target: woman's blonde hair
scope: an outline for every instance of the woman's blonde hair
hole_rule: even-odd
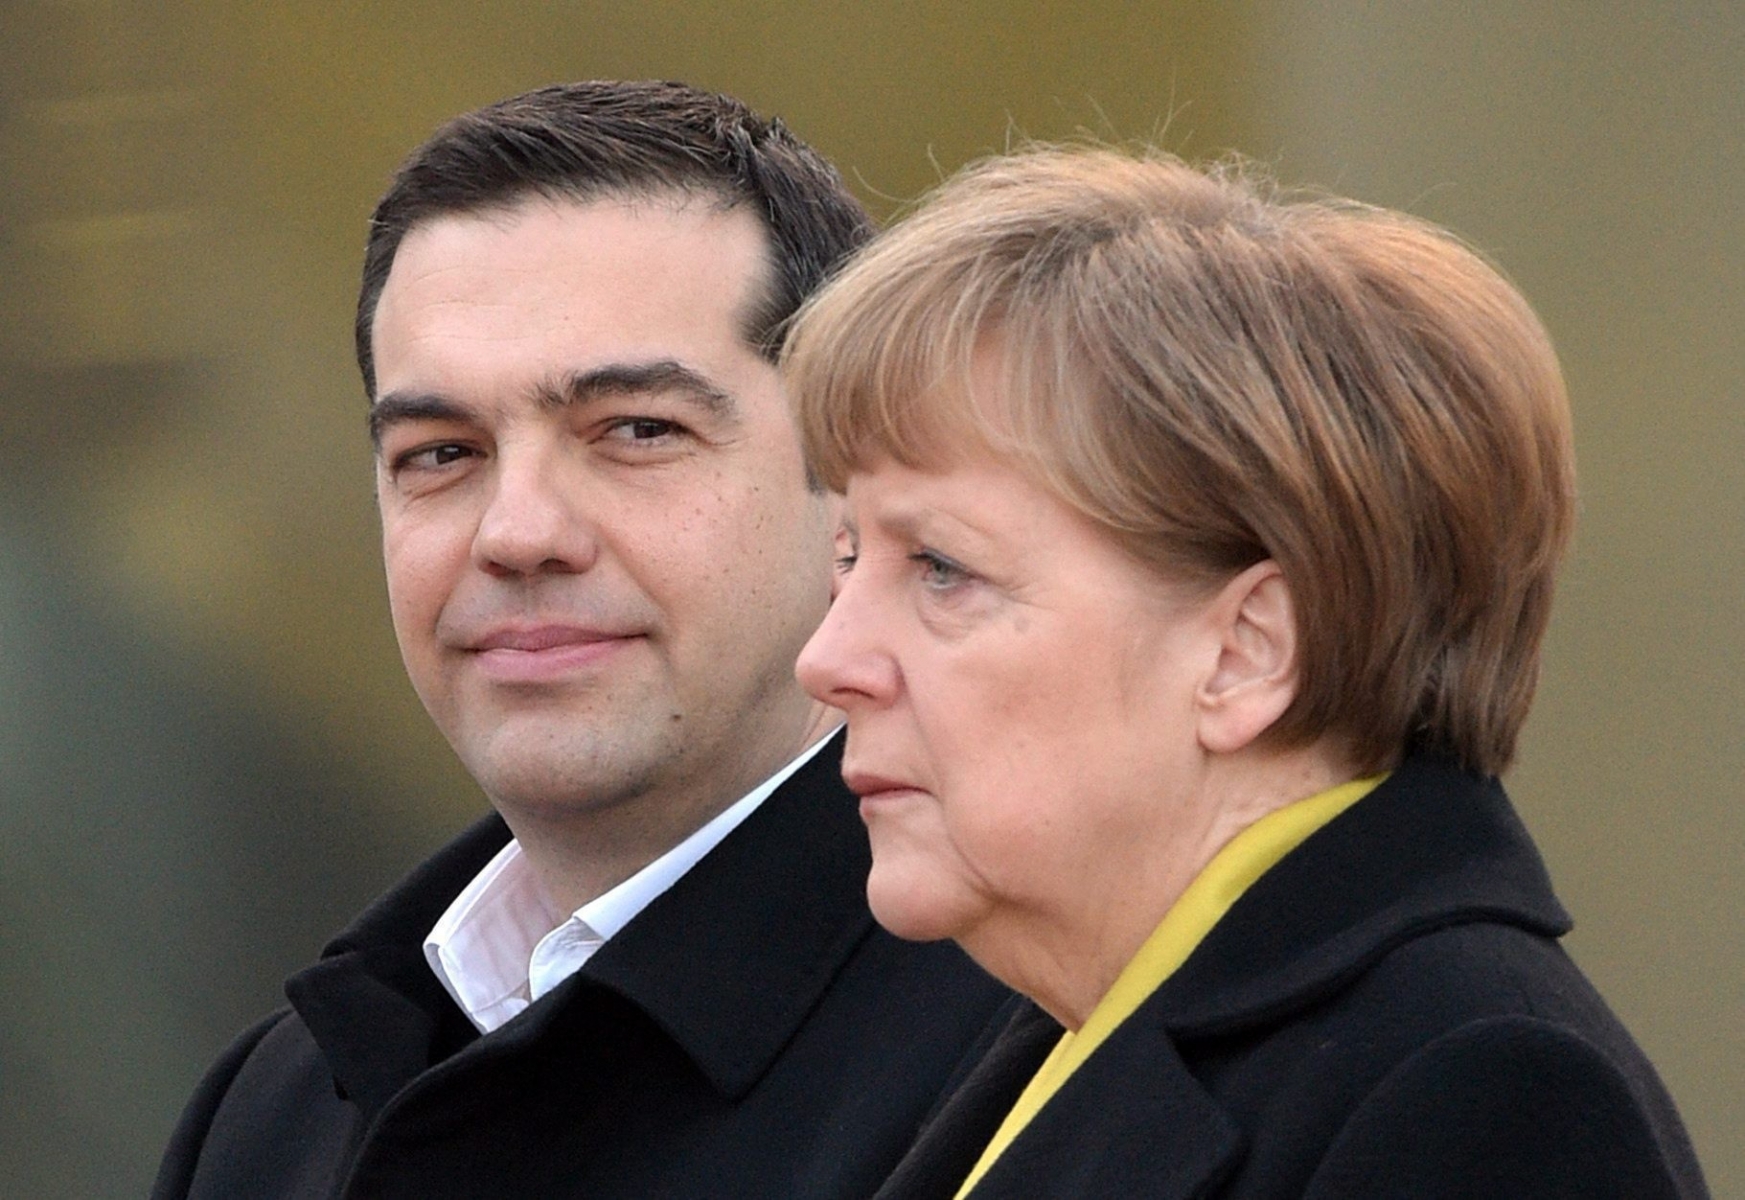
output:
[[[783,361],[812,468],[832,488],[883,457],[924,469],[985,452],[1015,463],[1165,578],[1213,585],[1265,558],[1277,562],[1293,593],[1300,638],[1298,695],[1267,736],[1281,746],[1335,738],[1363,770],[1389,765],[1408,747],[1449,754],[1472,770],[1495,774],[1510,762],[1535,686],[1556,568],[1569,540],[1575,511],[1572,441],[1565,386],[1546,332],[1523,298],[1495,270],[1446,232],[1407,216],[1342,200],[1282,198],[1239,166],[1200,171],[1164,154],[1045,146],[970,166],[874,244],[801,310]],[[976,358],[1000,364],[999,386],[971,386]]]

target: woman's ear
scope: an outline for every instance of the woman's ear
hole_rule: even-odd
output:
[[[1195,693],[1200,744],[1210,753],[1232,753],[1243,749],[1281,717],[1297,693],[1298,635],[1292,595],[1278,565],[1267,559],[1234,576],[1215,596],[1208,610],[1219,643],[1216,667]]]

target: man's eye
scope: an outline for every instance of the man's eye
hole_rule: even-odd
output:
[[[646,442],[657,441],[680,432],[680,427],[674,422],[656,418],[634,417],[616,421],[608,428],[606,436],[624,442]]]
[[[459,443],[445,443],[418,448],[396,457],[393,465],[398,470],[425,470],[443,467],[472,455],[472,449]]]

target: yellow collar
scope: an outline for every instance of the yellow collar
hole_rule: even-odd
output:
[[[988,1169],[1077,1068],[1084,1063],[1106,1038],[1176,971],[1235,902],[1256,880],[1325,824],[1373,790],[1387,776],[1383,774],[1346,783],[1270,813],[1234,836],[1193,880],[1123,970],[1077,1032],[1066,1032],[1027,1086],[956,1195],[957,1200],[967,1196]]]

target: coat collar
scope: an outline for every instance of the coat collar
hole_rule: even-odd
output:
[[[1278,1021],[1342,987],[1395,947],[1427,929],[1470,921],[1501,921],[1555,937],[1570,928],[1541,860],[1498,783],[1429,758],[1408,758],[1380,787],[1306,840],[1246,891],[1177,972],[1074,1074],[990,1169],[974,1191],[975,1200],[1039,1195],[1186,1197],[1205,1194],[1237,1164],[1243,1136],[1231,1117],[1193,1075],[1178,1048],[1186,1038],[1232,1033]],[[1015,1020],[927,1129],[880,1197],[952,1196],[1059,1032],[1032,1006]]]
[[[374,1113],[408,1081],[440,1056],[438,1040],[446,1028],[457,1043],[470,1039],[470,1024],[455,1006],[424,959],[422,940],[449,903],[509,840],[509,830],[494,813],[473,825],[377,900],[326,946],[319,962],[286,980],[285,993],[329,1064],[338,1094],[352,1100],[366,1113]]]
[[[1555,897],[1543,862],[1497,780],[1468,774],[1445,760],[1410,756],[1374,792],[1325,826],[1258,880],[1146,1005],[1148,1012],[1179,1037],[1222,1034],[1280,1017],[1334,992],[1403,942],[1431,928],[1473,921],[1500,921],[1551,937],[1569,930],[1571,921]]]
[[[739,1098],[756,1084],[824,994],[855,949],[875,928],[863,894],[871,857],[855,798],[840,782],[841,738],[837,737],[790,778],[733,833],[611,940],[575,976],[499,1032],[531,1043],[555,1022],[568,1019],[584,996],[610,993],[638,1008],[686,1053],[723,1096]]]
[[[583,969],[494,1033],[467,1046],[466,1055],[509,1056],[532,1051],[559,1026],[586,1019],[614,998],[639,1010],[679,1046],[724,1096],[740,1097],[762,1076],[873,925],[863,897],[870,857],[853,798],[840,783],[840,737],[797,771],[733,833],[603,947]],[[374,904],[328,946],[320,962],[287,981],[287,994],[327,1059],[340,1091],[371,1113],[442,1056],[445,1039],[465,1042],[464,1020],[423,959],[422,940],[447,905],[508,839],[508,829],[494,816],[479,822]]]

